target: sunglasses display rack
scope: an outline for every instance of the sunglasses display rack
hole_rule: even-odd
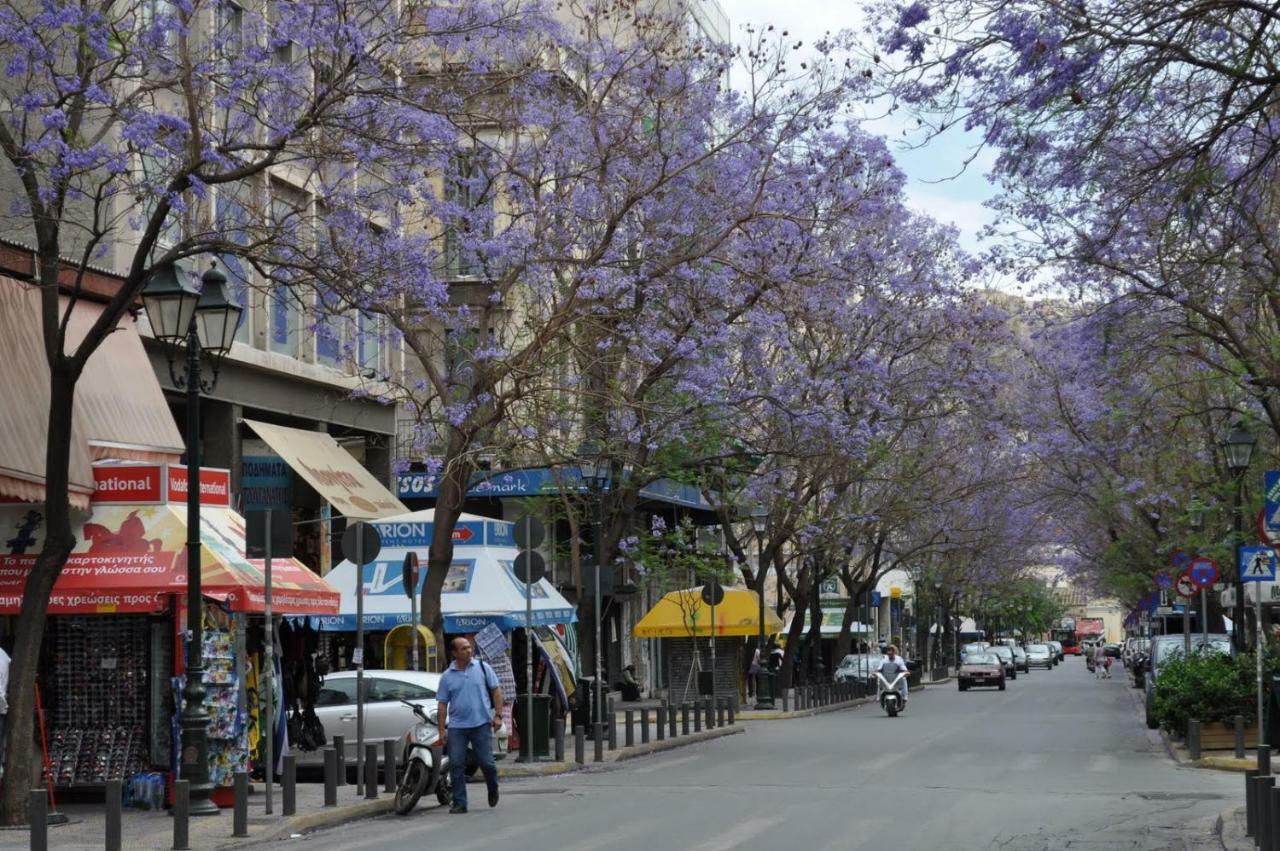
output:
[[[49,622],[53,663],[43,679],[50,704],[49,758],[55,786],[99,785],[110,779],[122,779],[144,768],[147,747],[146,726],[148,716],[150,651],[146,618],[129,616],[58,617]]]

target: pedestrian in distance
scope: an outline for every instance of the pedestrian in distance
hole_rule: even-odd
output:
[[[1109,678],[1109,658],[1106,656],[1104,644],[1099,643],[1094,646],[1092,653],[1093,657],[1095,679]]]
[[[759,645],[754,649],[751,661],[748,668],[747,689],[748,690],[747,697],[751,698],[758,692],[758,679],[761,672],[761,651]]]
[[[504,703],[503,693],[495,672],[488,663],[474,658],[474,647],[470,639],[460,636],[452,641],[453,662],[442,675],[437,693],[438,707],[437,721],[440,740],[446,743],[450,764],[453,798],[449,813],[467,813],[467,799],[465,768],[468,745],[474,751],[487,786],[489,807],[495,807],[500,799],[496,765],[492,751],[492,734],[501,728]]]

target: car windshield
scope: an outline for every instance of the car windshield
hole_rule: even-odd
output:
[[[966,658],[964,664],[969,665],[981,665],[998,666],[1002,663],[996,655],[988,653],[975,653]]]
[[[1211,653],[1230,654],[1231,650],[1230,641],[1224,638],[1211,638],[1207,643],[1202,639],[1197,637],[1192,639],[1192,653]],[[1180,636],[1177,640],[1160,642],[1159,657],[1160,662],[1183,654],[1185,641]]]
[[[1006,647],[1000,646],[991,648],[991,651],[1003,659],[1011,659],[1013,654],[1011,650]]]
[[[1049,646],[1038,644],[1028,645],[1026,649],[1027,653],[1038,655],[1044,655],[1049,653]]]

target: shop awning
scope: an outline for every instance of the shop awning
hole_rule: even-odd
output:
[[[172,594],[186,594],[185,509],[178,504],[95,506],[76,547],[55,584],[48,610],[50,614],[71,614],[164,611]],[[262,613],[264,602],[263,562],[244,559],[244,523],[242,518],[226,507],[202,509],[202,589],[207,596],[224,601],[232,611]],[[273,564],[273,611],[280,614],[327,614],[338,612],[339,594],[329,583],[293,559],[274,559]],[[26,579],[36,560],[36,555],[0,556],[0,615],[19,612]]]
[[[564,489],[570,492],[585,493],[587,489],[577,469],[526,468],[517,470],[479,471],[472,475],[466,496],[478,498],[516,498],[541,495],[557,495]],[[709,512],[714,509],[697,487],[668,479],[660,479],[646,484],[639,490],[638,497],[643,502],[661,503],[695,511]],[[401,499],[434,498],[438,495],[439,477],[428,473],[406,473],[397,476],[397,494]]]
[[[370,520],[408,513],[407,509],[402,503],[331,436],[325,433],[268,424],[246,419],[248,425],[328,502],[346,518]]]
[[[711,624],[711,608],[702,599],[701,586],[667,593],[632,629],[635,637],[646,638],[709,637],[712,633]],[[715,636],[755,636],[759,634],[759,599],[755,591],[741,589],[725,589],[723,603],[715,607]],[[766,605],[764,631],[766,635],[780,633],[783,624],[776,614]]]
[[[822,607],[822,623],[820,627],[820,635],[824,637],[837,637],[840,632],[844,614],[843,606],[839,607]],[[850,624],[850,636],[869,635],[872,631],[872,626],[855,620]],[[783,631],[789,632],[794,616],[787,621]],[[806,616],[805,632],[808,632],[810,625]]]
[[[149,461],[176,461],[183,452],[183,443],[131,317],[125,316],[88,361],[76,388],[68,494],[74,506],[87,510],[93,487],[92,460],[103,458],[124,458]],[[27,502],[43,502],[50,377],[44,349],[38,287],[0,275],[0,357],[6,383],[5,402],[0,408],[0,495]],[[69,351],[73,349],[101,314],[102,305],[81,299],[72,308],[67,297],[61,298],[62,310],[72,310],[67,330]]]

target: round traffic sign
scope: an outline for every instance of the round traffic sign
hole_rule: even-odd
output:
[[[514,566],[516,576],[527,585],[535,583],[542,579],[545,574],[545,561],[542,555],[536,550],[522,550],[517,555]]]
[[[724,598],[724,590],[718,579],[713,577],[705,583],[701,591],[701,597],[704,603],[708,605],[718,605],[722,603]]]
[[[534,549],[540,546],[545,538],[545,528],[539,519],[529,514],[515,521],[513,531],[516,544],[522,550]]]
[[[418,583],[419,569],[419,560],[417,554],[413,552],[410,552],[405,555],[402,569],[402,580],[403,586],[406,596],[411,597],[416,593]]]
[[[1180,571],[1186,570],[1190,565],[1192,561],[1192,557],[1187,553],[1181,550],[1174,550],[1170,556],[1170,562],[1174,569]]]
[[[1187,572],[1194,584],[1199,588],[1206,588],[1218,581],[1220,574],[1218,566],[1210,559],[1204,556],[1195,558]]]
[[[1173,576],[1167,571],[1161,570],[1155,574],[1154,579],[1155,583],[1160,589],[1167,590],[1173,589],[1174,581]]]
[[[376,527],[369,523],[361,521],[348,525],[343,535],[341,547],[344,557],[351,562],[361,565],[368,564],[376,558],[381,548],[381,539]]]
[[[1184,573],[1179,575],[1175,583],[1175,589],[1177,594],[1182,597],[1187,598],[1192,598],[1199,589],[1188,573]]]

